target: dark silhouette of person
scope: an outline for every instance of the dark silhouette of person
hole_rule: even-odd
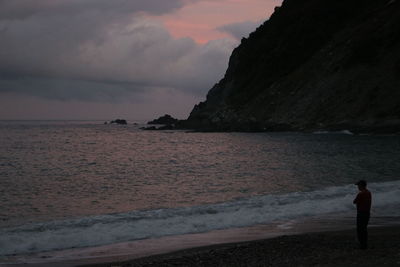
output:
[[[354,184],[358,186],[359,192],[353,202],[357,207],[357,235],[361,250],[362,249],[367,249],[368,245],[368,233],[367,228],[370,217],[371,201],[372,201],[371,192],[367,188],[367,183],[365,180],[361,180]]]

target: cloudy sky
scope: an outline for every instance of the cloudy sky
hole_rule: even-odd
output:
[[[0,0],[0,119],[113,119],[119,117],[131,120],[150,119],[168,113],[179,118],[186,118],[194,105],[205,98],[207,91],[224,76],[231,50],[238,45],[241,38],[246,36],[269,17],[275,6],[281,5],[281,0]]]

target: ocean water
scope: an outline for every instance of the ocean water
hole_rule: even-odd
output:
[[[382,216],[400,216],[400,136],[353,135],[349,132],[304,134],[300,133],[197,133],[181,131],[141,131],[138,125],[104,125],[100,122],[90,122],[2,121],[0,128],[0,255],[18,254],[80,247],[95,246],[142,239],[256,225],[316,216],[354,212],[352,201],[357,192],[354,182],[361,178],[368,180],[373,196],[373,213]]]

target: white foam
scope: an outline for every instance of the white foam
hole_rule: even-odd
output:
[[[322,130],[320,131],[316,131],[312,133],[315,134],[339,134],[350,135],[354,135],[351,131],[347,130],[333,131],[326,131]]]
[[[356,192],[354,184],[338,187],[332,187],[310,192],[298,192],[279,195],[267,195],[218,204],[183,208],[142,211],[135,211],[127,213],[87,217],[73,220],[57,221],[33,224],[17,227],[0,229],[0,255],[19,254],[64,249],[76,247],[89,247],[128,241],[174,235],[205,232],[218,229],[224,229],[262,224],[277,221],[288,221],[302,217],[350,211],[354,209],[352,201]],[[373,207],[381,212],[386,205],[400,205],[400,180],[391,182],[370,184],[369,187],[373,193]],[[387,215],[393,216],[393,212]]]

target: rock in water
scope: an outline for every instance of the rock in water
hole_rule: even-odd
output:
[[[117,119],[112,121],[111,120],[110,124],[114,124],[127,125],[127,121],[123,119]]]
[[[163,116],[159,117],[159,118],[149,122],[146,124],[156,124],[171,125],[176,124],[178,121],[178,119],[176,119],[171,116],[167,114],[166,114]]]

